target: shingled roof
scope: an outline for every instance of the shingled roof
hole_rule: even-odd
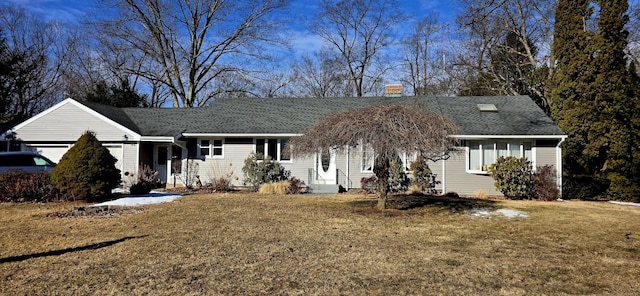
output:
[[[332,113],[374,105],[394,103],[418,107],[426,107],[449,118],[459,126],[459,135],[514,136],[560,136],[565,135],[541,109],[528,96],[484,96],[482,97],[407,97],[395,98],[377,97],[355,98],[279,98],[259,99],[253,98],[231,99],[218,99],[207,107],[179,109],[175,108],[116,108],[93,104],[84,104],[111,119],[145,136],[174,136],[181,133],[208,134],[299,134],[304,132],[320,119]],[[494,104],[497,110],[493,112],[478,111],[477,104]]]

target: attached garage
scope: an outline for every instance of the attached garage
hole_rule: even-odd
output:
[[[44,144],[38,145],[32,144],[30,145],[26,145],[26,150],[38,152],[52,161],[58,163],[64,154],[70,147],[70,145]]]
[[[68,150],[72,145],[60,144],[27,144],[25,150],[38,152],[52,161],[58,163],[62,157]],[[123,171],[122,165],[124,156],[123,153],[123,148],[122,144],[104,144],[103,146],[108,149],[111,154],[117,159],[116,168]]]
[[[116,168],[123,172],[123,166],[122,168],[123,158],[123,149],[122,144],[104,144],[103,146],[108,149],[112,156],[113,156],[118,160],[115,165]]]

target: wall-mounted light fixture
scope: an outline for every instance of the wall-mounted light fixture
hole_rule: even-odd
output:
[[[124,136],[123,134],[123,139],[124,141],[128,141],[128,137],[129,138],[126,134]]]

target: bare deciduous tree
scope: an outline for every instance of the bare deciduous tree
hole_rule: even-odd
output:
[[[68,88],[67,92],[69,96],[76,98],[84,98],[101,83],[116,85],[126,83],[131,89],[141,93],[144,89],[146,100],[145,105],[151,107],[163,107],[169,95],[167,87],[163,84],[156,80],[151,80],[135,74],[140,69],[144,69],[151,66],[152,62],[142,53],[130,49],[126,42],[104,36],[98,32],[82,27],[74,59],[70,60],[69,69],[64,76]]]
[[[463,94],[474,95],[530,95],[542,109],[548,110],[548,103],[546,99],[545,89],[542,81],[550,77],[553,72],[554,61],[550,46],[552,42],[555,1],[539,0],[496,1],[490,0],[465,0],[460,3],[463,8],[462,13],[458,15],[457,20],[459,26],[467,37],[465,49],[458,54],[456,63],[467,70],[460,73],[471,74],[472,82],[467,84],[472,89],[463,90]],[[492,63],[492,58],[508,53],[514,57],[506,60],[516,63],[507,65]],[[504,76],[504,68],[510,68],[519,75]],[[481,89],[480,93],[474,93],[473,87]],[[525,90],[513,85],[526,86]],[[476,77],[481,79],[473,81]]]
[[[66,27],[59,23],[45,21],[33,15],[28,14],[22,9],[15,6],[3,5],[0,9],[0,26],[6,42],[6,52],[13,63],[8,75],[2,78],[9,88],[7,103],[5,114],[0,114],[0,121],[22,120],[30,117],[51,106],[62,98],[63,94],[63,89],[60,77],[64,73],[72,55],[75,44],[74,35],[66,31]]]
[[[230,1],[208,0],[183,0],[179,1],[159,0],[103,0],[102,2],[114,9],[95,22],[101,29],[101,34],[123,41],[130,50],[134,50],[151,62],[139,68],[127,68],[130,72],[150,80],[159,82],[168,88],[174,107],[192,107],[205,104],[219,94],[227,92],[218,82],[225,79],[225,75],[247,70],[247,60],[266,58],[266,52],[261,45],[278,43],[280,39],[277,34],[282,17],[276,14],[287,6],[288,0],[246,0]]]
[[[320,151],[334,149],[338,152],[344,152],[347,147],[356,147],[362,144],[373,150],[375,157],[374,172],[379,181],[378,200],[377,206],[380,210],[386,208],[390,162],[396,159],[399,152],[418,153],[423,157],[435,160],[446,157],[457,145],[457,140],[449,136],[456,132],[457,128],[450,120],[422,106],[407,106],[391,104],[368,107],[336,113],[320,120],[300,137],[292,138],[288,147],[293,157],[309,157]]]
[[[445,26],[439,23],[437,13],[431,13],[416,23],[410,35],[403,40],[404,64],[406,75],[405,81],[412,89],[414,95],[440,95],[447,92],[442,86],[449,76],[445,73],[446,68],[445,49],[443,37]]]
[[[301,97],[332,97],[351,96],[353,88],[347,73],[341,63],[339,58],[331,51],[327,49],[321,49],[314,52],[312,56],[304,55],[292,66],[296,77],[295,81],[297,89]]]
[[[385,49],[391,45],[392,39],[390,33],[393,26],[404,21],[406,17],[399,11],[396,0],[343,0],[339,1],[323,0],[320,6],[320,10],[309,26],[309,30],[323,39],[338,53],[342,65],[348,73],[348,78],[352,83],[354,96],[360,97],[375,91],[387,71],[392,68],[391,64],[384,59]]]

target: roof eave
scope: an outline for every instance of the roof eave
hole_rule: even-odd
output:
[[[569,136],[565,135],[452,135],[452,137],[462,140],[475,139],[503,139],[507,138],[514,139],[565,139]]]

